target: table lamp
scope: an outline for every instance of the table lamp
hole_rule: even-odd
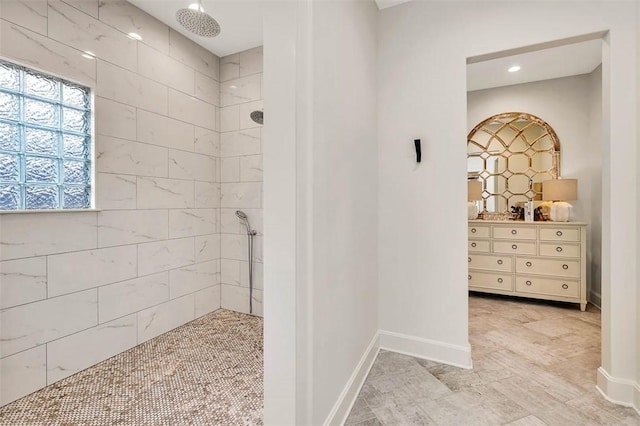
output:
[[[565,222],[569,221],[570,213],[572,206],[566,201],[572,201],[577,199],[577,179],[555,179],[551,180],[543,181],[543,200],[553,201],[553,204],[550,206],[549,215],[551,221],[561,222]]]
[[[474,202],[482,199],[482,182],[475,180],[468,180],[468,219],[471,220],[477,219],[478,215],[478,209],[477,204]]]

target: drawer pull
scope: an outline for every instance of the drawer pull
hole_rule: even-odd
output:
[[[477,233],[476,228],[472,228],[471,231],[471,233],[476,233],[476,231]]]
[[[471,280],[472,278],[472,276],[470,275],[468,275],[468,279]]]
[[[503,264],[503,260],[499,259],[498,261],[497,259],[497,263],[500,265],[501,265]]]
[[[562,267],[565,271],[566,270],[568,269],[568,265],[567,264],[563,264]]]
[[[477,245],[475,242],[472,242],[471,245],[474,249]]]
[[[529,267],[533,266],[532,265],[532,262],[528,262],[530,261],[526,262],[526,266]]]
[[[468,262],[470,263],[472,261],[471,257],[468,257]]]
[[[503,279],[502,278],[498,278],[497,281],[499,283],[503,283]]]
[[[562,288],[566,290],[567,289],[570,287],[565,283],[566,284],[562,284]]]
[[[512,231],[511,229],[511,234],[514,235],[518,234],[517,233],[517,230],[513,229]]]
[[[563,251],[562,247],[558,246],[557,248],[556,246],[556,250],[557,252],[561,252]]]
[[[557,230],[556,235],[560,237],[561,236],[563,235],[562,231],[558,231]]]
[[[517,249],[517,245],[515,244],[513,244],[512,247],[512,249],[516,250]]]
[[[533,283],[529,280],[527,280],[526,283],[527,286],[531,286],[532,284]]]

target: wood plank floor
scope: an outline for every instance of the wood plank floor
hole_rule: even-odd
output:
[[[596,370],[600,365],[600,310],[590,305],[585,313],[573,305],[472,294],[469,301],[469,328],[474,369],[466,370],[381,350],[345,424],[350,425],[508,425],[518,426],[557,425],[640,425],[640,417],[634,410],[609,403],[595,390]]]

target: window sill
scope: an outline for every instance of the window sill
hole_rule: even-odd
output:
[[[0,215],[9,214],[34,214],[41,213],[39,214],[46,213],[79,213],[83,212],[90,213],[103,211],[100,209],[44,209],[42,210],[0,210]]]

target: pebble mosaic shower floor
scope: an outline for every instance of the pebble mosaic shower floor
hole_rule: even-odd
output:
[[[261,318],[225,310],[218,310],[129,350],[12,403],[0,408],[0,425],[176,425],[262,425],[263,397],[263,324]]]

